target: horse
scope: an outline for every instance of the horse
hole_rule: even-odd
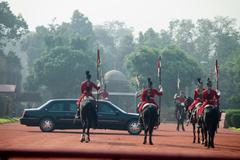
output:
[[[207,105],[204,109],[203,117],[203,121],[204,135],[206,140],[205,142],[205,146],[209,148],[211,147],[214,148],[214,139],[218,124],[219,118],[219,108],[212,105]]]
[[[200,105],[201,107],[201,103],[198,103],[190,112],[188,109],[188,115],[189,119],[188,121],[192,124],[193,130],[193,143],[195,143],[196,141],[196,123],[197,125],[197,141],[199,144],[200,142],[200,132],[201,130],[202,140],[202,145],[204,142],[204,134],[202,124],[202,117],[199,117],[197,114],[197,109]],[[194,100],[190,97],[189,96],[185,102],[185,105],[187,109],[191,104],[192,104]]]
[[[177,122],[177,129],[175,130],[179,131],[179,125],[182,125],[182,130],[185,131],[184,125],[184,121],[186,116],[186,112],[185,103],[176,103],[175,118],[176,116]]]
[[[152,139],[152,135],[154,127],[157,122],[158,118],[157,112],[157,108],[155,104],[151,103],[146,103],[143,108],[143,109],[140,114],[142,114],[142,118],[144,131],[144,139],[143,144],[146,144],[147,142],[147,136],[149,132],[149,144],[152,145],[153,145]]]
[[[90,128],[96,128],[97,124],[97,117],[96,108],[96,104],[95,100],[91,97],[85,97],[81,102],[79,108],[79,112],[80,116],[79,116],[82,126],[83,131],[81,137],[80,141],[82,142],[86,142],[86,143],[90,142]],[[87,128],[87,133],[86,131]]]

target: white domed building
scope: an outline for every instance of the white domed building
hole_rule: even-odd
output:
[[[110,70],[112,71],[108,71],[104,76],[104,79],[106,84],[106,88],[109,93],[109,100],[123,109],[128,112],[135,112],[136,108],[135,103],[135,94],[134,96],[135,91],[131,88],[128,80],[125,75],[121,72],[117,70]]]

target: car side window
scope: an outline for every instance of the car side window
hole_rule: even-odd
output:
[[[115,112],[111,106],[108,106],[110,105],[106,103],[102,103],[99,107],[98,112],[104,113],[108,113],[112,114],[115,113]]]
[[[70,111],[72,112],[76,112],[77,108],[77,107],[76,103],[72,103],[68,104],[70,105]]]
[[[65,107],[63,102],[56,102],[52,104],[48,109],[48,111],[64,111],[64,106],[66,110],[66,107]]]

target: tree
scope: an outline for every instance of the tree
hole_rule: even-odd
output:
[[[239,83],[240,75],[240,47],[229,60],[220,68],[220,90],[222,91],[221,94],[221,107],[238,107],[239,109],[240,97],[240,92],[239,94],[240,86],[240,81]]]
[[[127,67],[130,71],[132,78],[138,74],[142,79],[142,87],[146,86],[146,82],[147,77],[151,77],[153,81],[155,87],[157,87],[158,83],[157,71],[156,66],[156,62],[159,55],[163,56],[162,57],[162,82],[164,89],[164,104],[168,106],[171,105],[173,95],[176,91],[176,84],[178,72],[180,74],[181,82],[181,88],[183,89],[187,86],[191,86],[194,81],[200,76],[202,75],[202,71],[196,62],[186,56],[184,52],[174,47],[169,47],[162,51],[150,48],[143,47],[145,48],[140,48],[131,54],[127,57],[126,62]]]
[[[213,22],[215,34],[215,53],[219,58],[220,56],[220,63],[224,63],[224,61],[226,61],[228,57],[232,57],[231,54],[232,56],[235,52],[240,46],[239,42],[240,38],[239,30],[238,32],[235,28],[236,21],[237,20],[226,17],[215,17],[214,21]]]
[[[139,45],[143,45],[153,48],[160,48],[161,41],[158,33],[156,32],[151,28],[149,28],[144,34],[140,33],[139,36]]]
[[[33,82],[29,82],[34,86],[34,82],[36,82],[40,88],[40,86],[46,86],[51,93],[53,98],[76,97],[79,93],[79,88],[80,82],[84,80],[85,75],[84,74],[86,70],[91,70],[92,74],[95,75],[94,64],[96,63],[90,57],[80,50],[72,50],[66,47],[57,47],[52,49],[48,52],[44,53],[44,55],[39,59],[38,59],[34,65],[33,70],[29,78]],[[93,75],[93,80],[95,77]],[[32,87],[27,87],[30,88]]]
[[[8,40],[17,39],[19,39],[22,35],[26,33],[28,27],[25,21],[21,15],[15,16],[10,9],[8,3],[3,1],[4,2],[0,2],[0,38],[0,47],[2,47],[6,44]]]
[[[170,22],[169,29],[170,34],[173,40],[174,40],[177,47],[188,53],[193,53],[194,51],[194,27],[195,27],[192,21],[191,20],[187,20],[183,19],[185,20],[175,20]]]

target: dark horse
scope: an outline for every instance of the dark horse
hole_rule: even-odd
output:
[[[177,120],[177,129],[175,130],[179,131],[179,125],[182,125],[182,130],[185,131],[184,125],[184,121],[186,116],[186,112],[185,103],[176,103],[175,115]]]
[[[90,128],[96,128],[97,122],[96,105],[96,104],[95,100],[94,100],[89,97],[88,97],[83,100],[82,101],[80,105],[79,110],[80,118],[83,130],[81,140],[79,141],[84,142],[84,140],[87,144],[90,140],[90,136],[89,132]],[[87,132],[86,134],[86,130],[87,128]]]
[[[144,104],[146,105],[143,109],[141,114],[142,114],[143,125],[144,131],[144,139],[143,144],[146,144],[147,142],[147,135],[149,132],[149,144],[152,145],[153,145],[152,139],[152,135],[154,127],[157,122],[158,118],[157,113],[157,109],[155,105],[156,104],[146,103],[148,104]]]
[[[192,125],[193,129],[193,143],[195,143],[196,141],[196,126],[197,128],[197,141],[199,144],[200,142],[200,132],[201,130],[202,138],[202,145],[204,142],[204,135],[202,127],[202,117],[198,117],[197,112],[197,107],[201,105],[201,103],[198,103],[190,112],[188,109],[188,113],[189,121]],[[185,105],[187,109],[193,102],[193,99],[190,97],[189,96],[185,102]]]
[[[204,110],[203,121],[204,135],[206,140],[205,143],[205,147],[206,145],[209,149],[210,147],[214,148],[214,139],[218,124],[220,114],[219,113],[219,108],[211,105],[207,105]]]

